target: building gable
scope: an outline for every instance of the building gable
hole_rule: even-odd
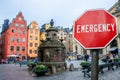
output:
[[[19,12],[17,16],[12,20],[12,22],[11,26],[15,27],[26,28],[27,23],[26,22],[24,19],[23,14],[22,16],[22,12]]]

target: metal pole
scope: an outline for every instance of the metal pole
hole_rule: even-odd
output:
[[[93,54],[92,52],[92,58],[91,71],[91,80],[98,80],[98,49],[94,49],[92,50]]]

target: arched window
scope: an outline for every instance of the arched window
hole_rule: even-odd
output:
[[[12,33],[16,32],[14,31],[16,30],[12,29]]]
[[[34,39],[32,38],[34,37],[30,36],[30,40]]]
[[[14,37],[11,37],[11,41],[14,42]]]
[[[30,47],[34,46],[32,45],[34,44],[30,43]]]

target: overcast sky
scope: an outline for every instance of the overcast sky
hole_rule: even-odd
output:
[[[107,10],[115,4],[118,0],[1,0],[0,3],[0,25],[1,27],[4,21],[4,19],[9,19],[11,23],[12,21],[12,19],[15,18],[19,11],[21,11],[22,12],[24,17],[27,22],[27,25],[29,25],[31,21],[36,20],[39,25],[40,26],[44,24],[45,23],[49,23],[51,19],[53,19],[55,23],[55,27],[56,26],[71,27],[73,24],[74,20],[75,20],[84,12],[89,9],[97,9],[102,8]]]

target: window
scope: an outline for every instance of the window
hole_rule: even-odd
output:
[[[14,42],[14,37],[11,37],[11,41]]]
[[[34,50],[35,54],[39,53],[37,51],[37,50]]]
[[[22,47],[22,51],[25,51],[25,47]]]
[[[39,44],[35,43],[35,47],[38,47],[38,45]]]
[[[20,30],[18,30],[18,33],[20,33]]]
[[[18,20],[21,21],[22,19],[23,18],[19,17]]]
[[[75,47],[76,53],[78,50],[78,48],[76,44]]]
[[[12,30],[13,34],[15,31],[13,28]]]
[[[24,32],[23,30],[23,34],[26,34],[25,30]]]
[[[22,42],[26,42],[26,38],[22,38]]]
[[[36,26],[36,28],[37,30],[39,26]]]
[[[13,51],[14,51],[14,46],[10,46],[10,50]]]
[[[32,50],[29,50],[29,53],[32,54]]]
[[[35,34],[38,34],[38,30],[35,30]]]
[[[60,39],[64,39],[62,36]]]
[[[34,46],[32,45],[34,44],[30,43],[30,47]]]
[[[17,42],[20,42],[20,38],[17,38]]]
[[[23,28],[24,26],[25,25],[21,24],[20,27]]]
[[[16,48],[16,51],[20,51],[20,47],[18,45]]]
[[[39,37],[35,36],[35,40],[38,40],[38,38]]]
[[[55,34],[54,32],[53,36],[57,36],[56,32]]]
[[[34,30],[30,29],[30,33],[33,33],[33,31]]]
[[[32,36],[30,36],[30,40],[32,40]]]
[[[16,22],[15,26],[18,27],[18,24]]]

